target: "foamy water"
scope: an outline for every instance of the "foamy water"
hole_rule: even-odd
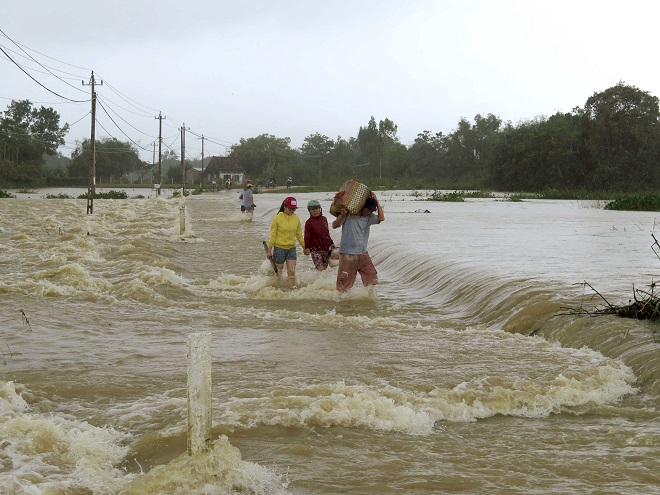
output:
[[[38,194],[0,202],[0,285],[2,372],[0,392],[0,493],[86,494],[227,493],[561,493],[658,493],[658,339],[649,323],[605,317],[554,316],[566,307],[595,301],[578,284],[586,279],[614,302],[628,298],[632,284],[648,284],[660,263],[649,248],[656,221],[654,213],[606,212],[592,204],[560,201],[509,203],[494,199],[455,203],[419,203],[407,192],[380,192],[387,221],[372,228],[370,250],[382,280],[376,292],[359,286],[346,295],[334,290],[336,271],[316,272],[300,251],[295,290],[271,273],[262,245],[283,195],[257,194],[254,220],[246,223],[234,191],[176,199],[95,200],[94,215],[85,215],[85,200],[48,200]],[[213,448],[207,455],[186,455],[186,342],[189,332],[211,332],[213,364]],[[298,195],[300,203],[319,198],[327,211],[331,193]],[[338,243],[341,230],[330,232]],[[303,223],[309,214],[297,211]]]

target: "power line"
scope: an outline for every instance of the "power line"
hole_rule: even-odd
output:
[[[204,135],[204,139],[209,141],[220,146],[224,146],[236,144],[230,142],[215,138],[209,138],[208,136]],[[197,137],[199,138],[203,137],[201,135],[189,129],[186,129],[190,132]],[[223,141],[221,142],[226,143],[228,144],[223,144],[215,141]]]
[[[151,111],[158,111],[145,105],[143,105],[135,100],[132,99],[122,93],[104,79],[105,82],[108,87],[127,103],[137,109],[143,111],[131,103],[132,102],[137,104],[138,105]]]
[[[156,139],[156,136],[151,135],[143,131],[142,131],[135,127],[118,114],[117,112],[111,109],[115,114],[118,117],[128,125],[135,130],[148,137]],[[99,100],[99,104],[105,109],[101,103]]]
[[[0,47],[0,51],[2,51],[15,65],[29,77],[40,86],[42,87],[51,93],[63,99],[73,102],[80,103],[85,103],[91,100],[74,100],[63,96],[50,89],[41,83],[25,70],[22,66],[12,59],[2,47]]]
[[[0,33],[19,47],[23,47],[29,50],[42,56],[66,65],[80,69],[81,69],[87,72],[91,71],[91,69],[82,67],[62,61],[44,54],[38,51],[21,44],[17,42],[12,39],[5,33],[0,28]]]
[[[46,69],[52,69],[53,71],[60,72],[67,75],[72,77],[66,79],[76,80],[80,79],[82,76],[64,71],[50,66],[44,65],[40,63],[34,59],[21,53],[4,46],[6,50],[20,57],[32,60],[42,67]],[[49,74],[58,77],[53,74],[49,71],[47,72],[39,71],[38,69],[24,65],[26,67],[31,71],[43,74]],[[0,57],[5,60],[10,60],[4,57]],[[82,91],[80,88],[75,87],[75,89]]]
[[[35,78],[27,69],[33,72],[44,74],[43,72],[29,66],[19,64],[8,52],[14,53],[18,56],[29,59],[36,63],[41,67],[46,70],[48,74],[69,85],[80,91],[81,89],[70,84],[61,77],[51,71],[51,70],[76,77],[74,74],[43,64],[31,55],[26,50],[40,55],[41,56],[69,66],[84,70],[90,70],[85,68],[51,57],[19,43],[15,41],[0,29],[0,34],[10,41],[22,51],[25,55],[0,45],[0,52],[6,56],[6,59],[10,61],[35,82],[40,86],[61,99],[74,103],[85,103],[90,101],[89,99],[85,100],[76,100],[68,98],[52,90]],[[120,126],[115,121],[108,112],[109,109],[130,127],[144,135],[153,138],[154,136],[135,127],[131,124],[108,104],[114,105],[121,109],[130,113],[134,113],[113,102],[110,98],[105,97],[106,106],[101,105],[103,109],[113,123],[127,139],[144,151],[151,151],[141,146],[128,136]],[[145,109],[155,110],[129,97],[110,84],[105,80],[106,85],[126,103],[141,112]],[[223,147],[227,149],[235,143],[216,138],[204,136],[208,142]],[[187,130],[199,138],[200,134]],[[178,123],[176,119],[170,117],[171,121]],[[176,140],[167,148],[171,149]],[[71,125],[76,125],[77,121]]]
[[[54,74],[45,66],[35,59],[30,55],[19,45],[16,42],[0,29],[0,33],[1,33],[8,39],[22,50],[28,57],[47,71],[53,76],[68,85],[79,91],[84,91],[79,88],[74,86],[61,78],[55,74]],[[5,50],[0,47],[5,55],[9,56]],[[22,67],[21,68],[23,71]]]
[[[138,110],[142,113],[138,113],[125,108],[107,97],[108,96],[104,96],[104,100],[107,102],[111,103],[117,107],[118,107],[125,111],[134,115],[136,115],[144,117],[150,117],[151,115],[147,113],[144,112],[138,108],[133,105],[130,106],[132,106]]]
[[[74,125],[75,125],[79,122],[86,117],[90,115],[91,111],[89,111],[82,117],[76,121],[71,124],[69,124],[69,128],[70,128]]]
[[[137,143],[124,132],[122,128],[118,125],[110,115],[105,107],[101,101],[97,101],[106,114],[115,125],[122,133],[127,138],[134,144],[139,148],[145,151],[152,151],[149,149],[145,148],[139,144]],[[99,123],[104,130],[108,131]]]

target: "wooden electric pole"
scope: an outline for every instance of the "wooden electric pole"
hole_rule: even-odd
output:
[[[155,160],[155,155],[156,145],[156,141],[154,141],[153,144],[152,166],[151,171],[151,183],[153,186],[154,182],[154,178]]]
[[[91,127],[90,150],[90,157],[88,179],[88,184],[87,203],[86,214],[93,214],[93,201],[95,193],[95,121],[96,105],[95,78],[92,70],[89,83],[82,82],[83,86],[87,85],[91,86]],[[102,80],[97,84],[102,85]]]
[[[162,116],[161,112],[159,112],[159,116],[154,117],[159,120],[159,127],[158,150],[158,167],[157,182],[156,186],[157,190],[157,195],[161,195],[162,173],[162,120],[167,118]]]
[[[202,143],[201,152],[201,165],[200,184],[200,191],[203,187],[204,171],[204,137],[202,133],[201,139]]]
[[[185,195],[185,132],[186,130],[185,123],[183,123],[181,129],[181,169],[182,173],[181,194],[183,198]]]

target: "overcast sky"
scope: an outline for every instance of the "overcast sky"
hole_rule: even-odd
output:
[[[292,148],[300,147],[305,137],[318,132],[333,139],[354,137],[373,115],[377,122],[388,117],[398,126],[398,139],[409,146],[421,131],[450,133],[462,116],[473,122],[474,115],[491,113],[506,121],[516,122],[583,106],[589,97],[622,81],[660,97],[657,30],[660,8],[658,0],[600,1],[474,0],[349,0],[329,1],[119,0],[97,1],[82,0],[4,0],[0,12],[0,46],[48,92],[0,52],[0,108],[3,112],[12,100],[29,99],[34,105],[52,106],[72,126],[61,153],[69,157],[77,141],[90,137],[90,102],[77,103],[66,100],[88,100],[91,70],[104,85],[98,86],[97,139],[107,136],[139,144],[141,157],[150,162],[158,130],[157,114],[163,113],[163,143],[180,153],[180,129],[184,123],[193,132],[186,134],[186,156],[199,159],[204,134],[204,156],[225,154],[229,145],[264,133],[290,138]]]

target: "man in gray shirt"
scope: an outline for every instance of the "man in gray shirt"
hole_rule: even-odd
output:
[[[378,283],[377,272],[367,251],[368,242],[371,225],[378,224],[385,220],[383,209],[373,191],[364,206],[357,215],[349,215],[346,209],[342,208],[341,213],[332,223],[333,229],[342,226],[339,260],[336,287],[340,292],[346,292],[353,287],[357,274],[359,273],[364,286],[374,285]]]
[[[254,200],[252,188],[253,187],[251,183],[248,183],[245,188],[244,192],[242,194],[242,202],[241,209],[246,215],[247,220],[250,221],[252,220],[253,213],[255,205],[253,203]]]

